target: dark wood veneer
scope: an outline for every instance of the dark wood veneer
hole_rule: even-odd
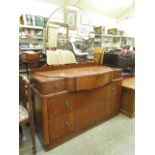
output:
[[[31,75],[34,95],[34,99],[36,130],[40,138],[43,145],[46,150],[53,148],[58,145],[75,136],[100,123],[111,118],[119,113],[120,107],[121,87],[122,79],[121,75],[122,71],[121,69],[114,69],[110,67],[101,66],[93,64],[77,64],[75,65],[69,65],[53,67],[44,67],[40,69],[33,71]]]

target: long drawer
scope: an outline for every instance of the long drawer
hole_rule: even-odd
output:
[[[106,97],[108,97],[106,93],[107,91],[107,86],[99,88],[97,88],[92,90],[86,91],[74,92],[76,93],[62,94],[63,95],[59,96],[60,95],[53,97],[47,99],[48,110],[49,118],[51,117],[55,117],[63,114],[66,113],[73,111],[75,111],[84,107],[87,106],[91,105],[92,103],[95,104],[106,102],[107,102],[108,98]]]
[[[76,79],[76,90],[78,91],[83,90],[87,90],[96,88],[101,87],[110,82],[111,80],[111,72],[108,73],[95,75],[88,76],[78,77]]]

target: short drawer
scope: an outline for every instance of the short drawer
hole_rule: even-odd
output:
[[[60,80],[59,80],[46,83],[38,84],[37,83],[36,87],[39,91],[41,94],[46,95],[54,93],[65,90],[66,88],[66,83],[64,79]]]
[[[48,98],[47,104],[48,102],[48,108],[49,118],[52,117],[53,117],[69,112],[72,110],[72,104],[71,95],[67,94],[67,95],[58,96],[53,98]]]
[[[67,114],[61,115],[59,116],[54,118],[50,118],[49,121],[49,126],[50,140],[59,140],[63,137],[67,136],[72,132],[74,128],[73,127],[73,120],[72,113]]]
[[[122,71],[120,70],[118,71],[114,71],[113,74],[113,79],[116,79],[122,77]]]

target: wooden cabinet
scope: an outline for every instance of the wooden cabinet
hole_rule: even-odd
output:
[[[35,114],[36,124],[36,130],[45,149],[50,149],[62,143],[96,125],[118,114],[120,109],[121,85],[122,79],[120,74],[121,70],[103,66],[93,65],[82,65],[76,64],[74,65],[69,65],[62,67],[54,67],[54,70],[52,67],[39,69],[31,73],[33,90],[35,98],[34,103]],[[53,91],[53,85],[51,88],[51,84],[59,82],[59,75],[63,75],[62,79],[64,84],[57,89],[57,91]],[[48,76],[46,77],[47,73],[48,71]],[[44,82],[46,78],[46,84]],[[40,75],[43,74],[44,76]],[[58,79],[54,78],[57,77]]]
[[[118,80],[119,81],[112,82],[109,86],[109,98],[108,102],[109,100],[108,104],[109,102],[107,109],[108,109],[107,111],[108,115],[114,114],[119,112],[120,106],[121,101],[120,103],[121,99],[120,96],[122,88],[121,83],[122,85],[122,81]]]
[[[135,113],[135,79],[133,78],[128,78],[130,79],[123,80],[123,82],[122,86],[123,86],[122,90],[122,94],[121,107],[121,112],[126,115],[130,117],[133,117]]]

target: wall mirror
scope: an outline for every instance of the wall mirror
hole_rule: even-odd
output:
[[[94,44],[94,27],[92,22],[88,15],[82,10],[80,8],[73,6],[67,6],[56,9],[54,12],[52,12],[49,18],[46,26],[45,45],[45,50],[47,57],[50,55],[47,53],[55,52],[58,50],[67,50],[71,51],[74,55],[77,63],[79,62],[94,61],[93,42]],[[48,58],[47,59],[47,65],[48,63]]]

